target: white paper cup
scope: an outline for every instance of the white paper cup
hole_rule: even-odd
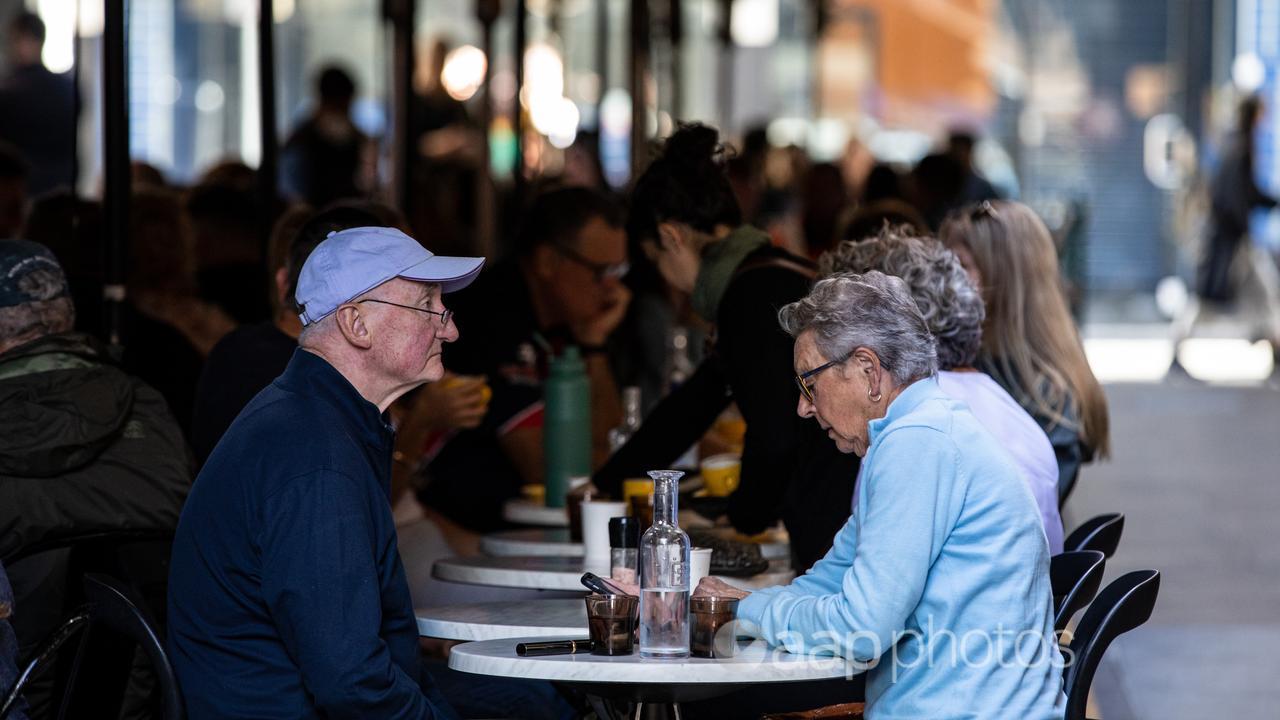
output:
[[[690,593],[695,591],[701,579],[709,575],[712,551],[712,548],[692,548],[691,552],[690,573]]]
[[[602,561],[607,565],[610,559],[610,545],[608,529],[609,519],[626,515],[626,504],[618,501],[607,501],[587,500],[582,502],[582,511],[584,556],[588,563]]]

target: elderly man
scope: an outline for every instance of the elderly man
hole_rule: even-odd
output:
[[[303,326],[298,349],[283,374],[245,408],[210,455],[183,511],[173,549],[169,603],[169,647],[191,717],[323,717],[434,718],[455,716],[435,688],[421,683],[416,626],[388,500],[395,433],[386,420],[386,409],[405,392],[443,376],[442,345],[459,337],[441,297],[472,282],[484,259],[433,256],[413,239],[391,228],[361,227],[334,233],[314,250],[301,270],[296,296]]]

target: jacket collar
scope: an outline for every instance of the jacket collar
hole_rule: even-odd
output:
[[[44,336],[13,348],[0,355],[0,363],[48,353],[61,353],[79,356],[101,362],[111,362],[107,349],[101,342],[89,335],[77,332],[67,332]]]
[[[923,403],[932,399],[946,396],[939,386],[936,376],[930,376],[908,385],[890,404],[884,417],[869,421],[869,444],[874,446],[879,435],[896,421],[908,415]]]
[[[691,300],[692,307],[705,321],[712,323],[717,322],[719,307],[725,293],[738,268],[747,256],[769,243],[768,235],[752,226],[744,225],[734,229],[726,238],[711,244],[705,249],[695,283]]]
[[[348,420],[363,441],[380,449],[388,447],[395,430],[374,404],[365,399],[343,375],[326,360],[317,354],[297,348],[284,372],[276,381],[285,390],[317,398],[330,405]]]

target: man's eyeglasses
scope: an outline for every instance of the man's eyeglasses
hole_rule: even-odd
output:
[[[401,304],[383,300],[367,298],[356,302],[370,302],[388,305],[436,315],[441,318],[440,323],[442,327],[447,327],[452,320],[453,316],[453,312],[448,309],[441,311],[437,311],[411,305]]]
[[[813,389],[806,381],[808,379],[835,365],[845,362],[849,358],[849,354],[843,357],[826,363],[804,373],[795,375],[795,381],[801,393],[811,405],[815,401]]]
[[[614,264],[596,262],[589,259],[569,248],[558,245],[553,245],[554,249],[563,256],[589,269],[594,274],[596,282],[602,282],[607,279],[622,279],[630,270],[629,262],[625,261]]]

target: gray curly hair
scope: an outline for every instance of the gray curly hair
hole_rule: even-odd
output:
[[[837,274],[818,281],[806,297],[783,307],[779,312],[779,321],[784,330],[794,338],[806,331],[814,331],[817,349],[829,360],[844,358],[861,346],[875,352],[882,365],[900,386],[937,374],[936,342],[903,280],[874,271],[863,274]]]
[[[985,309],[981,296],[954,254],[934,238],[917,235],[910,226],[886,227],[878,236],[859,241],[845,241],[821,256],[818,262],[820,277],[841,273],[863,273],[874,270],[904,279],[930,331],[936,337],[938,366],[944,370],[972,366],[980,350]]]

